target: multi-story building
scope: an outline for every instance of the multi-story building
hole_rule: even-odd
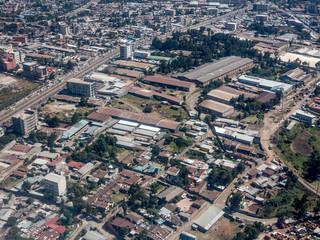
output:
[[[237,28],[237,23],[233,22],[228,22],[225,24],[225,28],[230,31],[235,31]]]
[[[16,36],[16,38],[15,36],[13,40],[19,42],[23,44],[26,44],[28,41],[27,42],[28,36]]]
[[[73,78],[74,79],[70,79],[67,83],[67,87],[69,91],[73,94],[80,95],[80,96],[95,97],[96,95],[96,82],[87,82],[79,79]]]
[[[23,66],[24,74],[25,76],[30,78],[42,80],[48,75],[47,68],[38,64],[35,62],[25,62],[24,64],[23,62]]]
[[[48,173],[44,178],[45,191],[53,193],[58,196],[59,196],[63,195],[66,191],[66,180],[64,176],[53,173]]]
[[[31,132],[36,129],[37,121],[37,112],[32,110],[26,110],[26,111],[17,115],[12,117],[13,127],[14,132],[21,135],[26,136],[28,136],[30,132]]]
[[[120,48],[120,58],[125,59],[129,59],[132,55],[132,46],[130,45],[121,45]]]
[[[16,68],[16,62],[14,56],[11,54],[5,54],[1,56],[1,60],[0,60],[2,64],[2,68],[6,71],[11,70]]]
[[[267,12],[269,8],[269,5],[265,3],[259,2],[258,3],[254,3],[253,6],[253,11],[260,11]]]

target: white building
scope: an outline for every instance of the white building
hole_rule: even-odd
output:
[[[120,58],[124,59],[128,59],[132,57],[132,46],[130,45],[121,45],[120,48]]]
[[[64,176],[53,173],[50,173],[45,176],[44,181],[46,191],[51,192],[59,196],[63,195],[66,191],[66,180]]]

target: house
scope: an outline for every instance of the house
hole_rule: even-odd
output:
[[[131,222],[135,224],[138,224],[139,225],[144,221],[142,216],[134,212],[130,212],[130,213],[126,215],[126,218]]]
[[[179,169],[175,167],[171,167],[167,170],[166,174],[167,172],[167,176],[168,180],[172,181],[173,182],[177,181],[179,178],[180,169]]]

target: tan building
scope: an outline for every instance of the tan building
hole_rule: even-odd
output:
[[[26,111],[22,113],[12,117],[13,127],[14,132],[21,135],[26,136],[28,136],[30,132],[31,132],[36,129],[37,119],[38,119],[37,112],[32,110],[26,110]]]
[[[46,175],[44,179],[45,190],[49,192],[53,193],[58,196],[59,196],[63,195],[66,191],[66,180],[64,176],[53,173],[50,173]]]

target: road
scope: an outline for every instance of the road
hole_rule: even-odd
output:
[[[89,66],[81,70],[75,74],[68,77],[63,80],[50,88],[43,91],[40,95],[36,95],[30,98],[27,102],[19,103],[15,106],[15,109],[6,113],[2,116],[0,118],[0,123],[6,122],[7,121],[11,119],[11,117],[23,110],[27,109],[32,107],[40,102],[40,100],[48,98],[59,92],[61,88],[65,86],[67,80],[79,77],[89,72],[93,69],[102,64],[111,58],[119,54],[119,50],[118,49],[104,55],[102,58],[98,59],[90,64]]]
[[[90,1],[86,4],[81,7],[74,10],[64,15],[66,17],[71,17],[75,16],[75,15],[89,7],[91,4],[99,2],[99,0],[92,0]]]

